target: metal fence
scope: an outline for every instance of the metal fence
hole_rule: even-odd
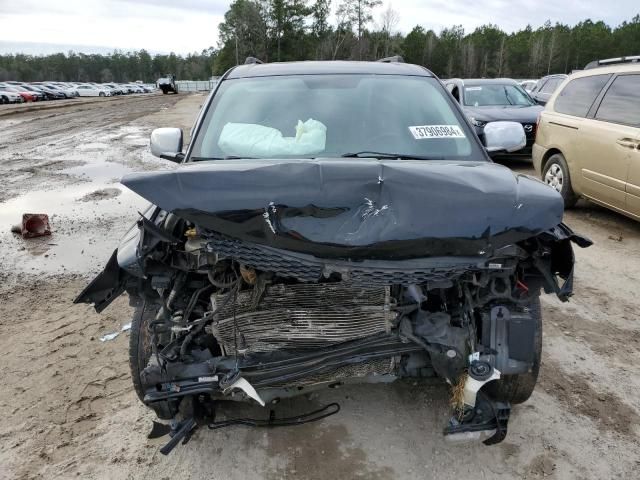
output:
[[[182,81],[177,81],[175,82],[179,92],[188,92],[209,91],[213,89],[217,83],[217,80],[201,81],[188,81],[184,80]]]

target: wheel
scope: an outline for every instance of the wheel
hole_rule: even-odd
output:
[[[5,104],[6,102],[6,104],[10,103],[7,97],[3,96],[1,97],[0,98],[0,104]]]
[[[545,166],[542,176],[542,180],[560,193],[564,200],[565,208],[571,208],[576,204],[578,197],[574,192],[572,188],[569,169],[564,157],[561,153],[556,153],[550,157]]]
[[[105,95],[105,93],[103,92],[99,92],[99,96],[102,97],[106,96]]]
[[[534,390],[539,373],[542,349],[542,317],[539,297],[536,297],[529,305],[530,313],[532,318],[535,323],[534,350],[534,356],[532,368],[529,372],[520,374],[508,375],[504,375],[498,380],[488,383],[486,387],[487,393],[496,400],[516,404],[523,403],[529,399]]]
[[[151,342],[151,334],[148,329],[149,324],[154,320],[157,313],[157,307],[148,305],[144,301],[142,306],[136,308],[133,316],[130,333],[129,350],[129,361],[131,372],[131,376],[135,391],[141,402],[144,397],[144,393],[140,377],[140,373],[146,368],[152,353]]]

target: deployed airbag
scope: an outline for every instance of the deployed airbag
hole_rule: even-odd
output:
[[[327,127],[319,121],[310,119],[305,122],[298,121],[295,137],[286,137],[277,129],[256,124],[234,123],[229,123],[225,125],[220,135],[218,146],[226,155],[244,157],[271,157],[316,154],[325,151]]]

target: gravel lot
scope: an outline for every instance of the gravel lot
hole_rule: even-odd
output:
[[[189,131],[205,95],[156,95],[101,102],[83,102],[53,109],[31,109],[0,116],[0,340],[3,387],[0,391],[0,409],[5,413],[0,428],[0,478],[103,478],[328,479],[589,478],[637,478],[640,470],[640,224],[584,201],[566,215],[566,222],[577,231],[594,239],[594,247],[577,251],[576,294],[566,305],[550,297],[544,298],[544,351],[540,382],[530,402],[514,408],[506,441],[494,447],[445,444],[440,433],[449,415],[447,387],[437,382],[404,382],[343,388],[279,404],[278,414],[338,401],[343,411],[323,422],[270,431],[237,427],[216,432],[200,429],[187,447],[179,447],[167,458],[157,451],[165,440],[146,440],[153,416],[138,401],[131,386],[127,356],[128,332],[107,343],[99,340],[102,335],[120,330],[130,320],[131,310],[123,297],[101,316],[85,305],[72,305],[71,300],[95,272],[99,271],[144,202],[117,182],[125,172],[174,167],[148,154],[148,135],[156,126],[178,126]],[[9,233],[23,212],[46,212],[52,217],[53,236],[26,241]],[[261,411],[239,406],[223,406],[220,413],[264,415]],[[508,161],[512,169],[533,174],[529,161]]]

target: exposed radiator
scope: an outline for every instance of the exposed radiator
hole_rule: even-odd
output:
[[[395,314],[391,311],[389,287],[368,288],[343,282],[322,284],[301,284],[289,285],[279,284],[267,287],[257,302],[254,290],[240,291],[234,307],[233,301],[226,304],[210,327],[227,356],[234,353],[234,310],[237,327],[238,349],[240,353],[263,352],[282,350],[309,350],[365,337],[389,330]],[[221,304],[224,295],[219,296],[214,294],[211,299],[214,307]]]

